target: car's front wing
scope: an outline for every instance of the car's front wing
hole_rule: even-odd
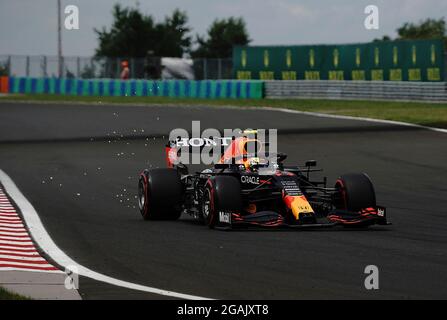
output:
[[[389,225],[386,215],[386,209],[381,207],[363,209],[358,212],[354,212],[345,210],[333,210],[325,217],[318,218],[314,223],[300,223],[300,221],[289,222],[279,213],[272,211],[264,211],[242,216],[240,213],[228,212],[219,212],[218,222],[216,226],[217,229],[226,230],[240,228],[282,229],[286,228],[297,229],[306,229],[329,228],[337,226],[358,227],[365,227],[373,225]]]

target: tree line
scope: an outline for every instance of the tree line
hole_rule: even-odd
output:
[[[396,30],[398,35],[396,40],[402,40],[409,39],[413,40],[418,39],[443,39],[446,50],[447,48],[447,35],[446,22],[444,17],[439,19],[433,19],[429,18],[421,21],[417,23],[405,22],[401,27]],[[386,35],[379,39],[375,39],[375,41],[389,41],[393,40],[390,36]]]
[[[216,19],[209,28],[205,36],[198,35],[192,36],[192,30],[188,24],[189,19],[186,12],[176,9],[162,21],[157,22],[153,16],[142,13],[138,8],[122,7],[117,3],[113,8],[113,22],[110,28],[95,29],[99,42],[96,52],[96,57],[130,57],[139,58],[151,56],[156,57],[181,57],[188,55],[194,58],[230,58],[232,54],[232,48],[236,45],[248,45],[251,41],[243,18],[230,17],[225,19]],[[428,39],[439,38],[443,39],[447,49],[446,22],[444,18],[436,19],[429,18],[418,23],[407,22],[396,30],[398,35],[396,39]],[[373,41],[384,41],[393,40],[389,35]]]
[[[245,22],[242,18],[231,17],[226,19],[216,19],[209,28],[206,36],[196,35],[194,40],[191,34],[192,30],[188,25],[188,17],[186,12],[177,9],[163,20],[158,22],[150,15],[143,14],[138,8],[124,8],[117,4],[113,7],[113,22],[110,28],[95,29],[99,42],[96,52],[96,57],[130,57],[139,58],[151,56],[158,57],[182,57],[189,54],[192,58],[230,58],[232,54],[232,48],[236,45],[247,45],[251,41],[249,37]]]

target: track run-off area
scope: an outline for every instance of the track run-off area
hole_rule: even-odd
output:
[[[447,134],[414,127],[385,123],[332,118],[270,110],[204,107],[90,105],[0,102],[0,167],[12,180],[35,209],[52,240],[68,256],[81,265],[98,273],[126,282],[194,296],[222,299],[264,299],[439,298],[447,298],[447,160]],[[165,167],[164,148],[170,131],[175,128],[183,128],[189,131],[193,120],[201,120],[201,127],[222,129],[245,128],[278,129],[278,150],[288,154],[287,164],[301,164],[310,159],[316,159],[331,185],[340,174],[351,172],[367,172],[375,185],[378,204],[387,206],[391,226],[376,226],[364,230],[338,229],[307,231],[217,231],[198,224],[187,215],[175,222],[143,221],[137,207],[137,180],[142,168]],[[161,295],[124,288],[87,277],[81,277],[79,291],[83,298],[126,299],[167,298]],[[364,268],[375,264],[380,270],[380,290],[366,290],[364,286]]]

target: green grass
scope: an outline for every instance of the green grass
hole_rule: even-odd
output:
[[[11,292],[1,287],[0,288],[0,300],[30,300],[30,298],[25,297]]]
[[[115,103],[124,104],[129,103],[133,104],[182,105],[227,106],[256,107],[269,107],[286,108],[295,110],[317,112],[330,114],[372,118],[406,122],[428,126],[443,128],[447,128],[447,104],[443,104],[416,102],[367,101],[353,100],[325,100],[303,99],[207,99],[183,99],[159,97],[86,97],[54,95],[14,95],[0,97],[0,101],[10,100],[19,101],[54,101],[96,103]]]

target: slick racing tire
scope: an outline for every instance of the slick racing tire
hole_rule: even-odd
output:
[[[141,214],[145,220],[176,220],[180,217],[182,212],[183,186],[176,169],[159,169],[145,170],[140,176],[138,190],[138,197],[139,207]]]
[[[351,173],[349,174],[344,174],[336,181],[335,186],[339,196],[335,203],[336,208],[356,212],[366,208],[375,207],[376,205],[376,199],[374,187],[369,177],[363,173]]]
[[[241,195],[241,187],[239,181],[235,177],[229,176],[217,176],[209,179],[207,182],[205,187],[204,198],[202,202],[202,214],[205,224],[212,228],[214,228],[218,222],[219,216],[219,212],[225,211],[226,212],[240,212],[242,206]]]

